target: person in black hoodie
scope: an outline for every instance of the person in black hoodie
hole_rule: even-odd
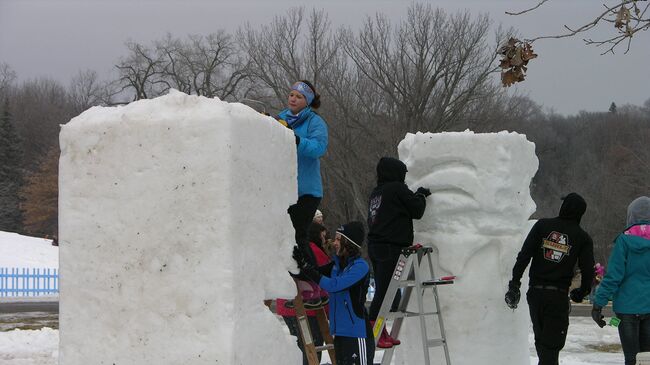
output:
[[[580,303],[590,291],[594,275],[593,243],[591,237],[580,226],[580,221],[586,210],[586,201],[576,193],[571,193],[564,197],[558,217],[538,220],[531,229],[516,260],[508,290],[505,296],[506,303],[512,310],[516,308],[520,298],[520,280],[532,257],[532,262],[529,273],[529,286],[527,298],[535,339],[535,345],[539,360],[539,365],[558,365],[559,353],[564,346],[568,329],[570,305],[567,295],[575,302]],[[568,293],[577,262],[581,273],[581,286]]]
[[[373,267],[376,291],[369,310],[369,317],[372,324],[376,320],[402,249],[411,246],[413,242],[413,219],[419,219],[423,216],[426,206],[426,197],[431,194],[430,190],[420,186],[414,194],[404,182],[407,170],[406,165],[398,159],[383,156],[377,164],[377,185],[372,192],[369,198],[368,217],[368,253]],[[389,348],[400,343],[398,339],[392,339],[384,329],[377,344],[378,348]],[[392,302],[392,311],[396,310],[400,300],[399,291]]]

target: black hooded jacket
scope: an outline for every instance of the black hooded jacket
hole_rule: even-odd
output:
[[[377,166],[377,178],[378,184],[370,194],[368,209],[368,244],[391,244],[406,247],[413,245],[413,219],[419,219],[423,216],[426,206],[426,201],[423,195],[412,192],[404,182],[407,169],[404,163],[394,158],[382,157]]]
[[[519,282],[532,257],[532,262],[529,274],[530,280],[529,286],[546,285],[554,286],[564,289],[568,289],[574,275],[574,268],[578,263],[581,273],[581,288],[587,294],[590,290],[594,274],[593,243],[591,237],[580,226],[580,221],[586,210],[586,202],[581,196],[575,193],[571,193],[564,198],[558,217],[538,220],[529,233],[518,256],[513,269],[513,280]]]

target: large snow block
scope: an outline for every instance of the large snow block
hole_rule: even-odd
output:
[[[427,200],[427,208],[423,217],[414,224],[416,242],[434,246],[434,259],[437,275],[458,275],[455,284],[439,287],[439,292],[443,317],[452,363],[456,365],[485,364],[516,365],[529,364],[528,325],[528,313],[525,298],[521,300],[520,308],[514,312],[505,305],[504,296],[516,256],[531,225],[528,219],[535,210],[535,205],[530,195],[529,186],[538,166],[534,145],[523,135],[507,132],[480,134],[467,131],[451,133],[426,133],[408,134],[398,147],[400,159],[408,166],[406,182],[413,190],[422,185],[431,189],[432,194]],[[413,318],[405,322],[403,343],[396,353],[397,364],[422,364],[423,360],[419,322]],[[441,347],[430,351],[432,359],[445,359]],[[437,320],[429,316],[428,329],[438,328]],[[435,308],[431,295],[426,298],[428,308]],[[429,338],[439,338],[439,332],[429,333]]]
[[[59,182],[60,246],[60,365],[110,364],[283,364],[300,361],[300,354],[293,340],[283,332],[282,325],[262,303],[265,298],[295,296],[295,288],[286,270],[296,267],[292,264],[293,229],[285,209],[296,200],[296,154],[293,134],[270,117],[266,117],[241,104],[234,104],[172,91],[169,95],[113,108],[91,108],[62,127]]]

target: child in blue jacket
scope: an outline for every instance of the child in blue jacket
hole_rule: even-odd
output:
[[[331,264],[315,267],[307,262],[302,255],[300,250],[294,250],[294,256],[302,273],[317,283],[324,289],[329,292],[330,298],[329,310],[330,332],[334,337],[334,344],[336,355],[336,364],[341,365],[362,365],[373,364],[375,346],[367,312],[364,306],[369,282],[369,264],[359,255],[364,236],[364,229],[361,222],[351,222],[341,226],[337,230],[334,242],[336,253]]]

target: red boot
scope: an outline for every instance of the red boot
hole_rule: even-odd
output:
[[[401,341],[390,336],[385,326],[383,330],[382,336],[385,336],[392,344],[392,345],[396,346],[401,344]]]
[[[377,347],[380,348],[391,348],[393,347],[393,343],[387,333],[385,327],[384,328],[377,343]],[[372,327],[374,332],[374,327],[375,321],[370,321],[371,327]]]

